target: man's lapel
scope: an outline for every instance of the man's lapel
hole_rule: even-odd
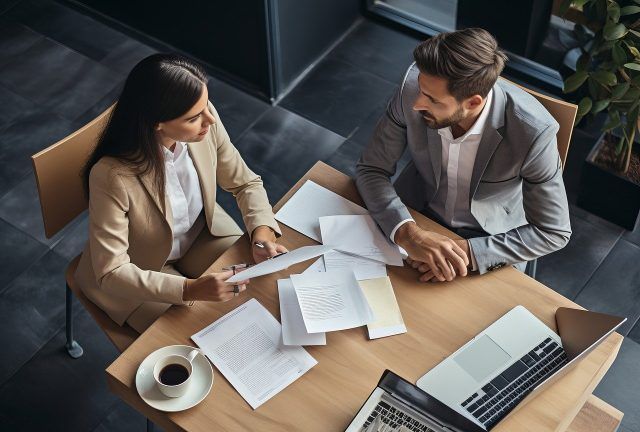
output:
[[[504,125],[505,108],[506,98],[504,91],[497,83],[493,88],[493,98],[488,117],[477,152],[473,168],[470,186],[470,199],[473,198],[481,178],[490,160],[503,138],[501,130]]]

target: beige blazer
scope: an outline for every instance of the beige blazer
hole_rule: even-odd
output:
[[[75,277],[87,297],[102,309],[121,326],[133,311],[143,303],[148,301],[175,304],[182,304],[184,277],[160,272],[166,262],[172,247],[172,216],[170,203],[165,199],[161,200],[153,185],[152,175],[137,175],[128,167],[114,158],[104,157],[92,168],[89,180],[89,238],[81,258]],[[216,121],[203,141],[186,144],[200,181],[207,227],[213,236],[220,237],[238,235],[237,226],[224,211],[216,211],[216,185],[233,194],[241,211],[246,229],[250,232],[262,224],[271,227],[277,234],[281,234],[260,177],[250,170],[232,143],[215,109],[208,103]]]

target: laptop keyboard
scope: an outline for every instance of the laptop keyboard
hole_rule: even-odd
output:
[[[384,401],[380,401],[362,426],[362,430],[366,430],[378,417],[381,423],[390,427],[395,430],[403,426],[409,431],[420,432],[436,432],[426,425],[415,419],[400,409],[390,405]]]
[[[562,347],[550,338],[548,338],[504,371],[481,389],[464,401],[461,405],[479,421],[488,428],[492,427],[509,413],[529,392],[536,384],[552,374],[568,362],[566,354]]]

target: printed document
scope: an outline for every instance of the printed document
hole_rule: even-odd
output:
[[[343,215],[341,216],[327,216],[319,218],[323,243],[335,245],[336,250],[347,253],[382,262],[390,265],[399,266],[403,265],[401,252],[399,247],[391,242],[381,231],[371,216],[367,215]]]
[[[314,246],[308,246],[302,247],[273,258],[264,261],[238,273],[225,281],[232,283],[277,272],[285,269],[292,265],[317,257],[333,249],[333,246],[325,245],[318,245]]]
[[[281,327],[277,320],[255,299],[251,299],[192,336],[192,339],[204,353],[254,410],[301,376],[318,363],[302,347],[284,346],[281,340]]]
[[[293,284],[303,317],[304,323],[308,333],[313,333],[342,330],[361,326],[373,322],[375,317],[352,271],[334,271],[322,273],[309,273],[290,276]]]
[[[352,270],[357,280],[362,280],[387,277],[386,265],[382,262],[349,254],[334,250],[326,253],[324,256],[324,260],[326,271],[339,270]]]
[[[326,337],[325,333],[307,333],[303,318],[293,285],[290,279],[278,280],[278,287],[280,307],[280,313],[282,328],[282,337],[284,345],[295,345],[299,346],[310,345],[326,345]]]
[[[376,317],[375,321],[367,325],[370,339],[374,339],[403,333],[407,332],[390,280],[387,276],[382,278],[360,281],[360,285]]]
[[[301,273],[305,274],[308,273],[312,273],[325,272],[326,270],[324,259],[325,258],[321,257],[309,266],[306,270]]]
[[[276,220],[305,235],[319,242],[328,243],[322,240],[320,233],[320,228],[318,219],[323,216],[336,215],[361,215],[368,214],[366,209],[311,181],[307,180],[302,186],[275,215]]]

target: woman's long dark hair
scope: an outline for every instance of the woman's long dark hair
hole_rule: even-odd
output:
[[[200,65],[186,58],[172,54],[154,54],[140,61],[132,70],[126,80],[121,94],[102,133],[99,138],[95,149],[89,158],[82,173],[87,194],[89,194],[89,177],[91,169],[102,157],[109,156],[117,159],[134,168],[137,175],[153,173],[155,186],[162,200],[165,192],[165,181],[164,158],[160,144],[156,137],[155,129],[158,123],[176,119],[193,107],[200,98],[208,77]]]

